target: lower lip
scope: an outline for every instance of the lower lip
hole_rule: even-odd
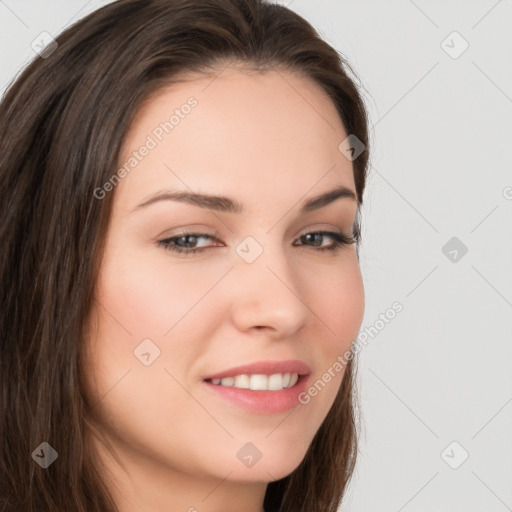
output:
[[[278,391],[256,390],[245,389],[228,386],[215,385],[210,382],[202,381],[212,392],[238,406],[251,412],[265,414],[280,413],[292,409],[300,404],[298,396],[306,390],[309,375],[301,375],[294,386]]]

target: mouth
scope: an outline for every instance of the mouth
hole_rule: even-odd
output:
[[[218,400],[220,405],[225,409],[226,405],[241,409],[253,414],[268,415],[283,413],[301,405],[300,396],[306,391],[310,375],[294,374],[273,374],[269,375],[257,374],[243,374],[232,377],[205,379],[203,383],[209,396],[214,400]]]

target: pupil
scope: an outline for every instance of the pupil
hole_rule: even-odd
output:
[[[310,239],[308,241],[314,242],[313,243],[313,245],[317,246],[321,245],[321,241],[322,235],[318,233],[310,234],[312,233],[306,235],[306,237]]]
[[[197,237],[194,235],[186,235],[180,238],[183,240],[185,240],[185,244],[188,248],[191,245],[195,245]]]

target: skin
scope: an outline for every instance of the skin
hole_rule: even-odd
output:
[[[355,245],[346,245],[336,253],[323,252],[300,236],[316,230],[342,231],[351,235],[356,211],[356,200],[341,198],[318,210],[299,216],[300,205],[308,199],[342,184],[355,192],[352,164],[337,148],[347,136],[333,103],[313,81],[287,71],[259,73],[229,66],[219,77],[200,75],[158,91],[139,111],[127,135],[120,160],[121,166],[162,121],[194,95],[199,104],[115,187],[113,207],[90,323],[87,372],[88,398],[95,405],[97,435],[91,438],[98,452],[98,460],[120,511],[261,512],[267,483],[285,477],[299,465],[333,403],[341,383],[342,371],[307,404],[283,413],[254,414],[208,393],[202,380],[208,374],[255,361],[300,359],[312,369],[312,384],[354,343],[364,315],[364,292]],[[245,213],[218,212],[175,201],[162,201],[131,211],[152,194],[166,188],[227,196],[243,204]],[[215,238],[196,242],[205,252],[184,256],[167,250],[155,242],[181,234],[180,230],[205,233]],[[245,262],[234,249],[249,234],[258,241],[264,252],[252,263]],[[161,354],[147,367],[134,356],[134,349],[147,337],[157,345]],[[235,455],[249,441],[263,454],[260,460],[249,469]],[[329,236],[320,239],[321,246],[333,245]]]

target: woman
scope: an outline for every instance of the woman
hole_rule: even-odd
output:
[[[358,261],[359,219],[368,165],[367,115],[360,94],[347,72],[348,65],[301,17],[286,8],[257,0],[119,0],[98,10],[62,33],[10,86],[0,106],[0,166],[2,194],[2,301],[1,342],[2,416],[0,421],[2,510],[138,511],[142,510],[335,512],[342,500],[356,461],[355,363],[351,349],[363,319],[364,295]]]

